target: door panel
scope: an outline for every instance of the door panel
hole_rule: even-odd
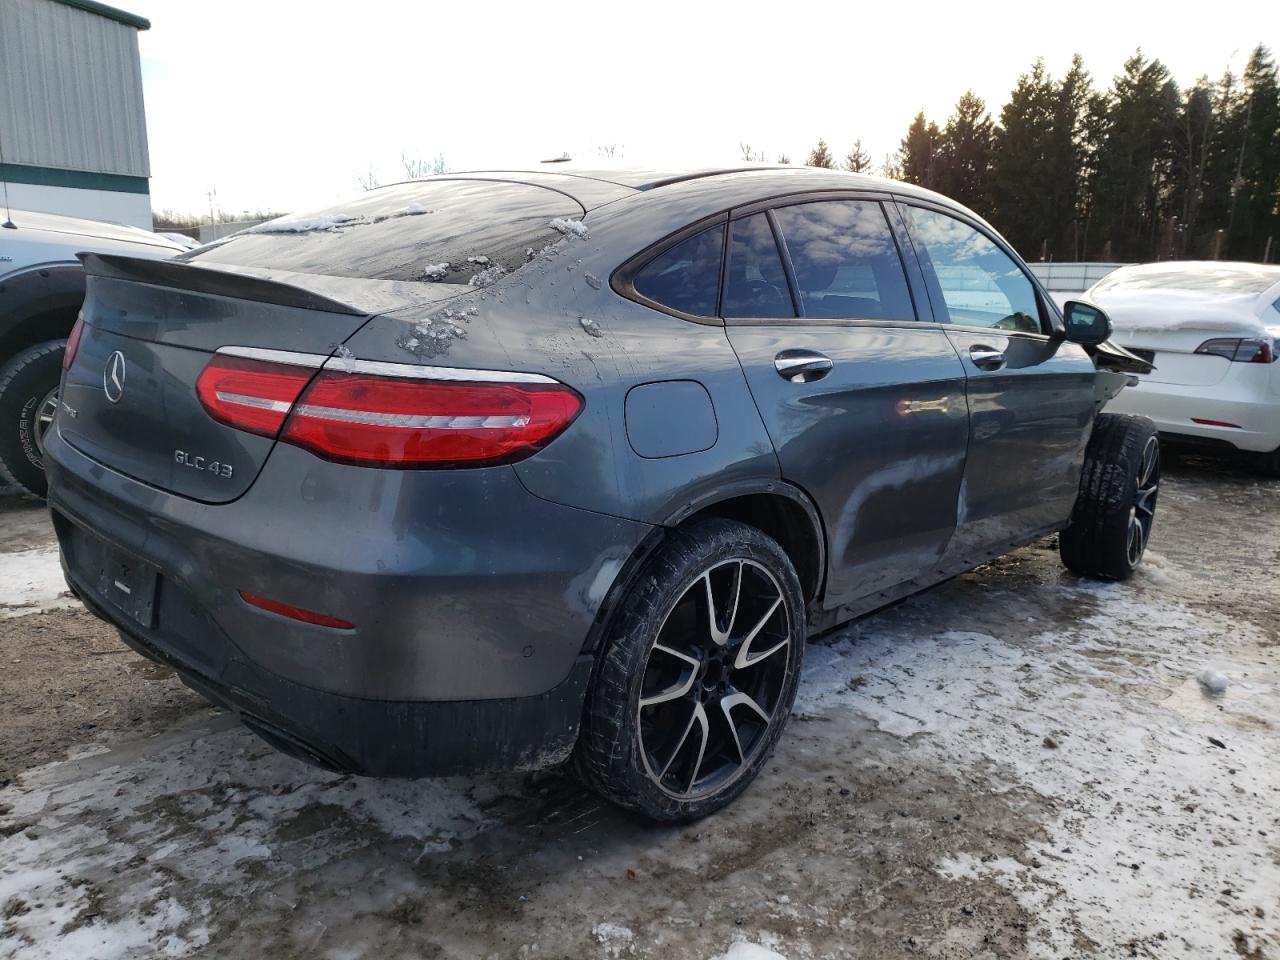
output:
[[[957,529],[949,554],[957,557],[996,547],[1066,521],[1075,502],[1083,457],[1094,412],[1092,361],[1080,346],[1039,336],[1020,336],[991,331],[950,330],[946,333],[963,360],[968,376],[967,390],[971,430]],[[972,359],[974,348],[989,348],[1005,357],[1003,367],[983,370]]]
[[[827,530],[829,562],[827,604],[829,608],[912,578],[938,561],[954,531],[968,431],[964,392],[964,368],[943,331],[929,327],[792,324],[730,325],[727,331],[779,457],[783,477],[806,489],[815,500]],[[832,361],[830,373],[809,382],[791,382],[775,370],[775,356],[789,349],[821,353]]]
[[[940,211],[903,204],[902,209],[935,317],[958,325],[945,328],[966,370],[970,434],[957,529],[947,559],[973,556],[1066,522],[1077,495],[1080,470],[1094,412],[1094,365],[1081,347],[1049,337],[1041,296],[1021,264],[997,239],[972,222]]]

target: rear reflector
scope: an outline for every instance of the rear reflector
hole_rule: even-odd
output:
[[[1240,425],[1227,422],[1209,419],[1195,418],[1191,418],[1192,422],[1201,425],[1230,428],[1241,429]]]
[[[69,369],[73,362],[79,346],[84,326],[82,316],[78,315],[72,329],[69,334],[65,348],[62,366],[64,370]]]
[[[307,367],[229,355],[217,354],[202,372],[196,383],[196,391],[202,405],[212,418],[237,429],[272,438],[276,437],[295,401],[316,371]]]
[[[239,594],[243,601],[251,605],[285,617],[312,624],[337,629],[352,629],[356,626],[348,621],[293,606],[242,590]]]
[[[354,464],[398,468],[481,466],[513,462],[529,456],[546,445],[572,423],[583,406],[578,393],[559,383],[446,381],[324,370],[304,393],[280,438],[330,460]]]

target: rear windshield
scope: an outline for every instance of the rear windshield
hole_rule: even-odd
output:
[[[374,190],[351,202],[314,213],[290,215],[246,230],[224,241],[178,256],[178,260],[227,264],[351,278],[432,282],[484,286],[530,261],[542,249],[567,234],[585,235],[581,206],[568,196],[545,188],[526,184],[476,180],[440,180],[412,182]]]

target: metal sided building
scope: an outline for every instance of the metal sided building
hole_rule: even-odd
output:
[[[90,0],[0,0],[0,175],[13,208],[113,221],[151,229],[148,150],[137,31],[150,29],[148,20]]]

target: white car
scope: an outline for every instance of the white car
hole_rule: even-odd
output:
[[[1137,387],[1124,390],[1107,404],[1107,411],[1149,416],[1169,443],[1253,454],[1268,473],[1280,474],[1280,266],[1229,262],[1163,262],[1119,268],[1098,282],[1080,299],[1104,309],[1113,323],[1113,341],[1153,363],[1154,371],[1137,375]]]

